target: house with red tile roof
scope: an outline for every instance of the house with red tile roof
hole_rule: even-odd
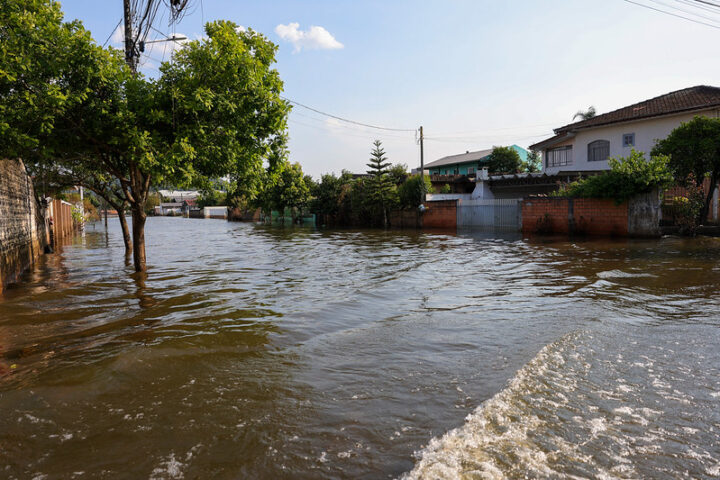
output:
[[[575,176],[609,169],[608,161],[610,157],[628,156],[632,148],[645,153],[647,159],[656,142],[670,134],[672,130],[696,116],[720,117],[720,88],[709,86],[695,86],[663,95],[613,111],[555,129],[552,137],[530,146],[532,150],[543,151],[543,171],[548,175],[560,175]]]

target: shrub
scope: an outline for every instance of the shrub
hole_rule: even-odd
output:
[[[638,194],[650,192],[655,188],[665,189],[672,183],[673,177],[668,167],[669,157],[661,155],[652,158],[648,161],[644,159],[644,154],[633,149],[629,157],[611,158],[609,162],[611,169],[598,175],[586,178],[573,182],[562,187],[551,195],[587,198],[612,198],[619,204]]]
[[[442,194],[447,194],[452,193],[452,189],[450,185],[448,184],[446,184],[441,187],[440,192]]]
[[[700,223],[699,218],[705,204],[706,195],[702,186],[698,186],[691,178],[686,183],[686,195],[673,197],[672,203],[676,225],[679,227],[681,234],[694,236]]]

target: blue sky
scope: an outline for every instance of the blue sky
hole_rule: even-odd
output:
[[[194,8],[175,29],[193,39],[202,34],[203,20],[228,19],[262,33],[279,45],[277,67],[285,83],[286,97],[332,114],[371,124],[410,130],[424,125],[426,163],[446,155],[515,143],[525,147],[551,134],[552,129],[571,122],[574,112],[592,105],[601,113],[678,89],[701,84],[720,86],[720,8],[695,9],[693,0],[633,0],[643,4],[687,17],[691,11],[696,20],[718,24],[716,29],[647,9],[623,0],[447,0],[443,1],[287,0],[246,1],[196,0]],[[316,177],[325,172],[363,172],[375,137],[383,141],[390,162],[419,166],[419,150],[413,132],[385,132],[347,125],[295,106],[289,124],[291,161],[301,163],[304,171]],[[80,18],[100,44],[111,35],[122,15],[122,0],[65,0],[62,4],[67,18]],[[164,52],[158,46],[145,61],[143,72],[153,76]],[[162,32],[171,32],[163,18],[155,24]],[[116,34],[110,44],[122,38]]]

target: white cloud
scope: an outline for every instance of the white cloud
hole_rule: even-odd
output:
[[[111,44],[115,46],[122,45],[124,44],[124,26],[121,21],[114,31],[111,36]]]
[[[286,25],[280,24],[275,28],[275,32],[280,36],[280,38],[293,44],[295,48],[294,51],[299,53],[302,49],[311,50],[332,50],[344,48],[344,45],[335,39],[331,33],[321,26],[311,26],[307,31],[300,30],[300,23],[293,22]]]

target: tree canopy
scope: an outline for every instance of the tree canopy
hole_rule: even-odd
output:
[[[518,152],[513,147],[494,147],[492,152],[488,161],[488,169],[489,173],[515,173],[520,169],[522,161]]]
[[[133,217],[134,257],[136,271],[146,270],[144,240],[145,208],[151,186],[162,184],[207,188],[210,179],[230,175],[235,194],[257,195],[264,159],[276,163],[284,160],[286,119],[290,106],[279,97],[283,86],[277,71],[272,68],[277,46],[252,30],[242,31],[233,22],[217,21],[206,24],[206,37],[188,43],[160,68],[160,77],[156,80],[133,74],[125,64],[120,51],[99,47],[79,22],[64,22],[57,2],[8,0],[0,13],[1,64],[0,77],[0,154],[11,157],[21,157],[39,169],[50,166],[91,176],[111,176],[130,206]]]
[[[702,187],[705,178],[709,178],[709,187],[705,192],[705,202],[697,219],[700,224],[706,219],[711,201],[718,181],[720,177],[720,119],[698,116],[673,130],[669,136],[657,143],[653,150],[653,155],[664,154],[670,157],[669,166],[677,180],[684,183],[689,180],[697,187]]]

